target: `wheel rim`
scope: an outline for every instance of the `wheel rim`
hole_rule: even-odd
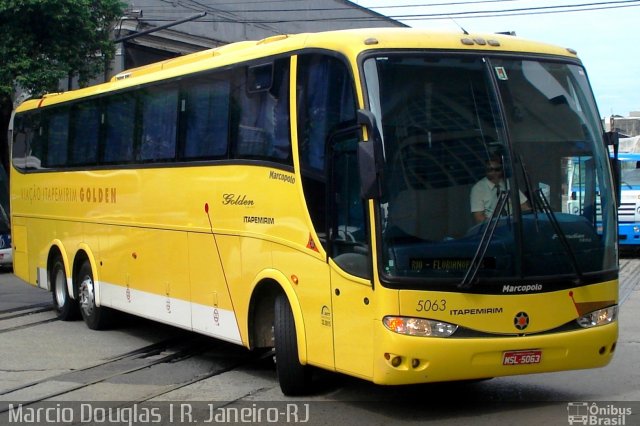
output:
[[[67,299],[66,285],[66,281],[62,270],[58,269],[56,272],[54,280],[55,292],[57,307],[60,308],[64,307]]]
[[[91,316],[95,308],[94,286],[91,276],[85,276],[80,285],[79,292],[79,302],[83,313],[87,316]]]

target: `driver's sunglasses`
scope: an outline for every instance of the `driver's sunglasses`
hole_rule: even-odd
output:
[[[502,171],[502,167],[488,167],[487,166],[486,171],[490,171],[497,172]]]

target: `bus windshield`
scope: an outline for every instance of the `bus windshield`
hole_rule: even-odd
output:
[[[616,268],[616,221],[606,154],[598,115],[583,68],[579,64],[554,60],[411,53],[387,53],[366,58],[363,63],[369,106],[376,116],[381,137],[384,162],[378,217],[381,243],[379,264],[384,285],[457,290],[504,292],[514,283],[530,280],[537,291],[593,283]],[[571,187],[580,186],[581,208],[572,209],[569,202]],[[575,168],[580,170],[581,182],[573,180]]]

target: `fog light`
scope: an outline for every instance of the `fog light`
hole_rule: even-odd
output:
[[[396,356],[391,359],[391,363],[393,367],[397,367],[401,364],[402,360],[403,359],[399,356]]]
[[[585,315],[581,317],[576,320],[579,325],[584,328],[589,328],[604,325],[611,323],[617,319],[618,311],[618,304],[610,307],[594,311]]]
[[[459,326],[440,321],[418,318],[409,317],[387,316],[383,318],[383,322],[386,328],[399,334],[428,337],[450,337],[457,329]]]

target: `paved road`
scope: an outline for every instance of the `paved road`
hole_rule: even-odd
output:
[[[616,356],[610,365],[602,369],[499,378],[483,382],[391,387],[382,387],[352,378],[325,373],[316,374],[316,395],[302,399],[285,398],[279,391],[270,354],[256,354],[239,347],[134,317],[123,316],[117,329],[101,332],[90,331],[82,322],[59,322],[51,310],[51,295],[47,292],[27,285],[8,272],[0,274],[0,423],[44,424],[43,418],[34,423],[29,415],[48,413],[69,424],[146,424],[211,423],[220,420],[251,420],[255,423],[293,423],[308,420],[307,424],[433,424],[456,425],[535,424],[566,425],[570,414],[599,410],[602,425],[616,419],[626,425],[640,425],[640,259],[623,259],[621,263],[621,332]],[[38,401],[17,411],[18,401]],[[108,401],[115,401],[111,411],[107,410]]]

